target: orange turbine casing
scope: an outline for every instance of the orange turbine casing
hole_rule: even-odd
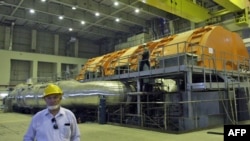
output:
[[[178,34],[173,35],[149,42],[145,44],[148,48],[150,52],[150,57],[149,59],[151,68],[157,68],[159,63],[159,59],[163,58],[167,59],[168,57],[182,55],[180,54],[185,54],[197,57],[196,61],[197,61],[196,65],[201,67],[213,69],[218,70],[237,70],[241,68],[248,69],[249,55],[243,41],[239,35],[235,33],[225,29],[221,26],[216,26],[212,25],[199,28]],[[116,74],[117,69],[125,69],[129,72],[138,71],[138,67],[141,57],[140,57],[143,52],[143,44],[136,46],[120,50],[98,57],[89,59],[78,76],[78,80],[85,79],[83,75],[87,72],[95,72],[100,65],[104,72],[104,76],[108,76]]]
[[[192,55],[196,55],[198,58],[198,66],[214,69],[221,70],[235,70],[239,69],[239,65],[244,64],[249,58],[248,52],[243,42],[243,41],[239,35],[233,32],[227,30],[220,26],[204,26],[206,27],[199,28],[182,33],[172,36],[173,39],[158,46],[153,49],[157,49],[160,55],[165,56],[174,55],[182,53],[187,53]],[[151,56],[154,57],[156,56]]]

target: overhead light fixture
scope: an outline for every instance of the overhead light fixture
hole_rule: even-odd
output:
[[[81,24],[84,25],[85,23],[85,21],[81,21]]]
[[[73,31],[73,28],[69,28],[69,31]]]
[[[61,20],[63,20],[65,18],[62,16],[57,17]]]
[[[118,18],[116,18],[115,21],[118,22],[121,20]]]
[[[95,16],[99,17],[97,16],[100,16],[100,13],[98,12],[96,12],[95,15]]]
[[[41,2],[46,2],[46,0],[41,0]]]
[[[33,13],[34,15],[35,11],[34,9],[30,9],[29,11],[32,15]]]
[[[119,2],[115,1],[114,4],[116,6],[120,5],[119,4]]]
[[[137,7],[135,10],[135,13],[139,13],[140,11]]]
[[[76,10],[77,8],[77,6],[72,6],[72,10]]]

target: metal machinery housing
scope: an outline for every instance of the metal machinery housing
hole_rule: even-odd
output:
[[[64,99],[62,105],[71,108],[82,121],[93,120],[102,120],[102,123],[113,123],[123,125],[131,125],[139,127],[153,129],[166,132],[183,132],[206,128],[218,125],[229,124],[236,124],[240,121],[249,120],[249,58],[248,52],[242,40],[238,35],[219,26],[206,26],[179,34],[166,37],[140,45],[120,50],[94,58],[88,60],[75,80],[54,82],[61,86],[64,92]],[[42,102],[28,103],[27,93],[21,92],[17,92],[19,86],[7,97],[6,101],[8,109],[21,110],[30,110],[38,107],[42,108],[46,105],[38,105]],[[147,66],[141,61],[141,56],[145,47],[148,47],[150,53],[148,60],[151,66]],[[30,96],[32,100],[41,98],[42,92],[38,92]],[[32,92],[36,86],[42,89],[46,84],[37,84],[31,87]],[[143,70],[139,70],[140,65],[144,65]],[[29,85],[25,85],[27,90]]]

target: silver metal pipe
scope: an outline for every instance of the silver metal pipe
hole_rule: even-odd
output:
[[[106,105],[117,105],[124,102],[127,102],[127,98],[126,94],[131,91],[131,86],[127,86],[127,85],[119,81],[97,81],[81,83],[75,80],[67,80],[63,81],[54,82],[63,90],[63,99],[61,103],[62,106],[95,106],[99,105],[100,97],[104,97],[106,100]],[[8,95],[7,99],[11,101],[12,105],[15,105],[19,107],[30,108],[43,108],[46,106],[44,101],[42,97],[44,88],[50,83],[45,83],[41,84],[36,84],[32,85],[28,84],[23,84],[17,85],[13,91]]]

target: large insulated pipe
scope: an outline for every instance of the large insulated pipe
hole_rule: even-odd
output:
[[[107,106],[112,105],[117,105],[127,101],[127,96],[126,98],[128,92],[133,92],[136,90],[131,87],[119,81],[98,81],[81,83],[75,80],[67,80],[63,81],[59,81],[54,83],[63,89],[63,98],[62,103],[61,101],[62,106],[69,107],[79,106],[77,107],[86,106],[98,106],[100,101],[100,97],[105,98]],[[29,109],[38,108],[45,108],[46,106],[44,101],[42,97],[44,88],[50,83],[44,83],[40,84],[36,84],[32,85],[26,84],[21,84],[17,85],[14,89],[6,98],[7,105],[8,111],[12,111],[12,107],[21,108],[25,108]]]
[[[65,105],[72,105],[70,104],[79,105],[91,105],[96,106],[99,104],[99,100],[100,96],[105,97],[106,99],[106,104],[108,105],[112,105],[117,104],[121,102],[125,102],[126,100],[126,93],[130,91],[129,86],[127,86],[123,83],[119,81],[96,81],[81,83],[77,81],[73,80],[68,80],[70,81],[62,81],[56,82],[62,89],[64,92],[64,97],[65,99],[61,102]]]

